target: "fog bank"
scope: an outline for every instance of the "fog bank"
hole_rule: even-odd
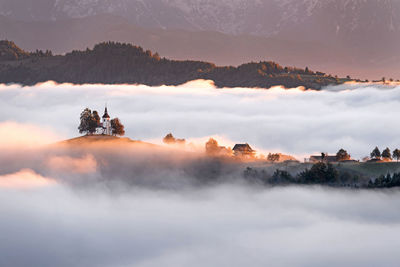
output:
[[[134,190],[127,194],[116,195],[99,191],[72,191],[60,185],[53,185],[24,191],[0,188],[0,244],[0,266],[147,266],[332,266],[397,266],[400,258],[396,250],[400,244],[397,234],[400,230],[400,217],[398,211],[400,200],[398,191],[349,191],[324,189],[317,187],[293,187],[258,190],[242,186],[224,185],[205,190],[183,192]]]
[[[270,90],[258,90],[242,88],[228,89],[216,89],[209,81],[195,81],[188,84],[175,87],[171,86],[151,87],[140,85],[78,85],[46,83],[31,87],[22,87],[18,85],[0,85],[0,108],[1,120],[24,125],[27,124],[45,128],[59,135],[60,139],[78,135],[77,130],[80,112],[86,107],[98,110],[101,114],[107,101],[111,117],[119,117],[126,127],[127,136],[135,139],[161,142],[162,137],[171,132],[178,137],[204,141],[210,136],[219,136],[229,144],[247,142],[258,150],[269,152],[280,152],[294,155],[301,159],[306,155],[322,152],[335,153],[342,147],[349,151],[356,159],[365,156],[376,146],[395,148],[400,143],[398,117],[398,107],[400,96],[400,87],[396,85],[352,84],[329,88],[325,91],[302,91],[298,89],[286,90],[277,87]]]
[[[217,136],[223,146],[246,141],[259,151],[278,151],[299,156],[320,151],[335,152],[342,146],[358,158],[366,154],[376,145],[394,148],[399,144],[398,104],[400,97],[400,87],[354,84],[328,88],[323,92],[281,89],[261,90],[241,88],[216,90],[210,82],[196,81],[177,87],[150,87],[139,85],[78,85],[46,83],[32,87],[22,87],[18,85],[0,85],[0,266],[76,266],[80,267],[137,266],[141,267],[180,266],[397,266],[400,259],[398,252],[400,224],[400,199],[398,190],[354,190],[288,186],[271,188],[244,182],[242,174],[246,164],[207,158],[201,148],[208,136]],[[133,139],[160,143],[167,132],[200,145],[182,149],[126,140],[110,144],[70,145],[53,143],[76,135],[80,111],[87,106],[102,112],[106,101],[112,117],[119,117],[126,127],[127,136]]]

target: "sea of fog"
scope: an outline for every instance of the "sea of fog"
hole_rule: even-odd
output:
[[[81,267],[174,266],[399,266],[400,256],[397,251],[400,244],[400,190],[353,190],[306,186],[270,187],[245,183],[241,177],[241,167],[217,164],[201,154],[201,147],[210,136],[216,137],[222,145],[232,145],[238,142],[247,142],[260,152],[280,152],[301,158],[308,154],[323,151],[333,153],[343,146],[356,158],[365,157],[374,146],[400,148],[398,114],[400,85],[351,84],[327,88],[323,91],[285,90],[279,87],[268,90],[239,88],[231,89],[216,89],[209,81],[197,81],[177,87],[149,87],[141,85],[58,85],[51,82],[30,87],[0,84],[0,266],[76,266]],[[70,149],[52,143],[76,136],[80,112],[87,107],[103,112],[105,102],[112,117],[119,117],[125,125],[127,136],[133,139],[158,143],[169,132],[192,143],[191,150],[162,147],[152,149],[135,145],[106,148],[100,145]],[[205,178],[214,173],[218,169],[219,181],[211,183]]]
[[[400,199],[398,191],[351,191],[335,190],[316,187],[291,187],[267,189],[258,189],[235,185],[222,185],[206,189],[175,192],[171,191],[135,190],[118,194],[100,190],[75,190],[61,185],[41,183],[34,188],[0,188],[0,266],[26,266],[57,267],[140,266],[164,267],[189,266],[195,267],[212,266],[361,266],[399,266]]]
[[[151,87],[140,85],[74,85],[66,84],[58,85],[50,82],[30,87],[24,87],[17,85],[0,85],[0,134],[8,134],[7,141],[0,141],[8,144],[28,131],[31,139],[34,135],[40,142],[40,136],[46,136],[45,140],[52,141],[78,136],[79,114],[86,107],[97,110],[102,116],[106,102],[111,116],[120,118],[126,129],[126,136],[133,139],[160,143],[162,138],[171,131],[176,137],[188,139],[195,143],[202,144],[211,136],[216,137],[222,145],[232,146],[236,143],[248,143],[256,150],[262,152],[280,152],[296,156],[300,160],[313,153],[327,152],[331,154],[336,153],[340,148],[344,148],[356,159],[367,156],[376,145],[382,149],[386,147],[393,149],[400,145],[400,125],[397,120],[400,103],[400,86],[386,86],[370,84],[352,84],[332,87],[322,91],[303,91],[299,89],[285,90],[279,87],[268,90],[239,88],[231,89],[216,89],[210,81],[196,81],[176,87],[171,86]]]

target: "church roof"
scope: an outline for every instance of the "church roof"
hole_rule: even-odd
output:
[[[104,115],[102,116],[103,120],[105,118],[110,118],[109,113],[108,115],[107,107],[105,107]]]

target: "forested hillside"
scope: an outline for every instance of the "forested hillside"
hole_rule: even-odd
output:
[[[178,85],[196,79],[212,79],[218,87],[250,87],[269,88],[276,85],[282,85],[286,87],[294,87],[303,86],[307,88],[319,89],[323,86],[341,83],[349,79],[339,79],[319,72],[291,67],[283,67],[274,62],[247,63],[236,67],[219,67],[212,63],[197,61],[178,61],[161,58],[158,54],[130,44],[108,42],[97,44],[94,48],[83,51],[73,51],[65,55],[54,55],[49,51],[37,51],[33,53],[26,52],[17,47],[12,41],[0,41],[0,83],[19,83],[29,85],[50,80],[61,83],[65,82],[81,84],[86,83],[100,83],[111,84],[128,83],[132,84],[137,83],[154,86],[159,85]]]

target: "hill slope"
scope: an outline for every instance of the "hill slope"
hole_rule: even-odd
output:
[[[50,52],[44,53],[39,51],[24,59],[0,61],[0,83],[19,83],[28,85],[51,80],[61,83],[67,82],[80,84],[87,83],[119,84],[126,83],[134,84],[138,83],[152,86],[161,85],[178,85],[192,80],[201,79],[213,80],[218,87],[250,87],[269,88],[276,85],[282,85],[286,87],[294,87],[303,86],[307,88],[318,89],[325,85],[342,83],[344,81],[321,73],[308,70],[281,66],[273,62],[248,63],[235,67],[218,67],[212,63],[197,61],[179,61],[162,58],[148,50],[144,51],[141,47],[125,44],[109,42],[96,45],[93,49],[88,49],[84,51],[74,51],[63,56],[53,56]]]
[[[351,54],[329,45],[324,45],[319,42],[285,40],[269,37],[263,37],[251,35],[228,35],[223,33],[210,31],[200,31],[196,32],[176,29],[145,28],[133,25],[126,19],[110,15],[96,15],[90,17],[52,21],[38,21],[30,22],[18,21],[5,17],[0,16],[0,36],[12,40],[25,50],[32,51],[37,49],[48,50],[61,54],[74,50],[81,50],[91,47],[100,42],[111,41],[132,43],[156,51],[168,58],[179,60],[196,60],[213,62],[219,65],[230,65],[237,66],[246,62],[269,59],[286,65],[303,67],[308,66],[322,71],[347,75],[352,73],[346,71],[350,68],[338,68],[344,64],[349,67],[352,63],[350,59]],[[340,69],[339,73],[330,69]]]

